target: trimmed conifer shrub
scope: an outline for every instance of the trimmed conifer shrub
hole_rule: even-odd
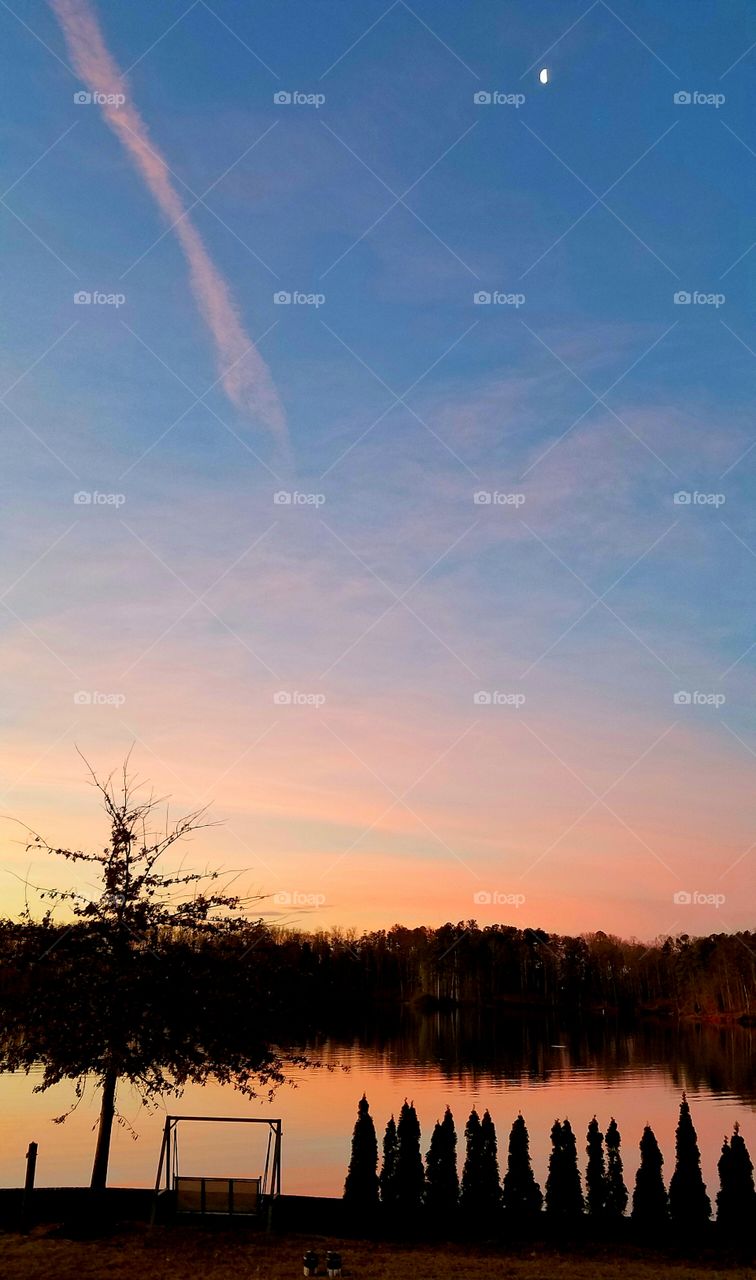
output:
[[[676,1131],[676,1166],[670,1182],[669,1193],[670,1216],[677,1231],[687,1236],[700,1233],[709,1221],[711,1213],[711,1206],[701,1172],[699,1148],[687,1098],[683,1092],[680,1108],[679,1122]]]
[[[417,1222],[423,1201],[425,1176],[420,1147],[420,1126],[414,1105],[405,1101],[400,1112],[397,1128],[397,1153],[395,1175],[396,1197],[396,1208],[404,1224],[408,1226],[413,1225]]]
[[[662,1171],[664,1161],[655,1136],[650,1126],[646,1124],[640,1143],[641,1162],[637,1172],[632,1204],[632,1221],[641,1234],[655,1236],[663,1232],[669,1221],[668,1196],[663,1182]]]
[[[526,1229],[534,1223],[541,1211],[543,1203],[543,1195],[533,1173],[529,1150],[529,1136],[523,1116],[519,1114],[511,1128],[509,1140],[507,1170],[504,1177],[502,1201],[506,1219],[516,1228]]]
[[[629,1198],[623,1175],[623,1162],[620,1154],[621,1136],[615,1120],[612,1116],[605,1138],[607,1162],[605,1213],[608,1220],[617,1220],[625,1214]]]
[[[597,1220],[605,1216],[607,1197],[607,1179],[604,1149],[604,1136],[599,1127],[596,1116],[594,1116],[588,1125],[586,1150],[588,1157],[586,1172],[586,1203],[588,1213]]]
[[[486,1234],[494,1233],[500,1226],[500,1218],[502,1203],[502,1195],[498,1157],[498,1146],[495,1125],[487,1109],[481,1120],[480,1212],[482,1225]]]
[[[737,1122],[731,1139],[725,1138],[718,1166],[720,1186],[716,1199],[717,1205],[717,1223],[725,1242],[741,1245],[746,1238],[753,1240],[756,1233],[756,1191],[754,1187],[754,1167]]]
[[[546,1186],[546,1209],[548,1217],[552,1222],[565,1227],[574,1225],[583,1213],[584,1205],[581,1182],[577,1162],[577,1152],[575,1136],[568,1119],[561,1123],[556,1120],[551,1132],[552,1149]]]
[[[383,1141],[383,1159],[379,1182],[380,1201],[388,1209],[393,1209],[396,1203],[396,1170],[398,1150],[397,1129],[393,1114],[387,1123]]]
[[[474,1107],[465,1128],[466,1152],[462,1178],[460,1206],[462,1218],[467,1231],[477,1237],[489,1237],[495,1233],[500,1225],[501,1191],[499,1176],[496,1131],[489,1112],[485,1111],[482,1121]]]
[[[461,1184],[460,1207],[467,1227],[476,1226],[480,1197],[480,1176],[482,1145],[481,1124],[477,1110],[473,1108],[468,1119],[464,1132],[466,1148]]]
[[[353,1132],[350,1162],[344,1189],[344,1199],[357,1214],[372,1214],[379,1204],[379,1181],[377,1172],[378,1156],[378,1146],[374,1123],[369,1111],[369,1104],[364,1093],[358,1104],[358,1115]]]
[[[457,1169],[457,1139],[452,1112],[447,1105],[443,1119],[435,1125],[426,1159],[425,1203],[429,1219],[435,1229],[447,1229],[453,1225],[459,1202],[459,1181]]]

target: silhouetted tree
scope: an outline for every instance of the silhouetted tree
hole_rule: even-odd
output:
[[[632,1222],[643,1234],[656,1235],[664,1229],[669,1220],[668,1198],[662,1177],[663,1157],[652,1129],[647,1124],[644,1128],[640,1144],[641,1163],[637,1172],[632,1203]]]
[[[588,1125],[587,1137],[586,1200],[588,1213],[597,1218],[603,1217],[606,1209],[607,1197],[607,1178],[604,1152],[603,1137],[595,1115]]]
[[[512,1126],[509,1139],[507,1170],[503,1182],[503,1206],[508,1219],[516,1227],[520,1225],[527,1227],[542,1210],[543,1198],[540,1187],[534,1178],[529,1151],[529,1136],[523,1116],[519,1114]]]
[[[378,1147],[374,1123],[369,1111],[369,1104],[364,1093],[358,1104],[358,1115],[353,1132],[350,1163],[345,1183],[344,1198],[351,1208],[359,1214],[370,1215],[377,1207],[378,1203],[379,1183],[377,1171],[378,1157]]]
[[[459,1183],[456,1152],[457,1139],[452,1112],[447,1105],[442,1121],[435,1124],[426,1161],[425,1202],[430,1219],[434,1226],[447,1228],[452,1225],[457,1211],[459,1199]]]
[[[711,1205],[701,1173],[699,1151],[696,1133],[685,1093],[683,1093],[680,1108],[679,1122],[676,1131],[676,1166],[670,1182],[669,1195],[670,1216],[676,1228],[688,1235],[702,1231],[711,1216]]]
[[[607,1218],[613,1220],[620,1218],[624,1215],[628,1201],[628,1193],[623,1176],[623,1164],[620,1153],[621,1137],[615,1120],[612,1116],[606,1134],[607,1169],[606,1182],[606,1195],[605,1210]]]
[[[425,1178],[420,1146],[420,1126],[414,1105],[405,1101],[400,1112],[397,1128],[396,1193],[396,1206],[403,1221],[407,1224],[412,1223],[419,1213],[423,1200]]]
[[[718,1166],[721,1187],[717,1195],[717,1221],[726,1241],[741,1243],[746,1239],[753,1239],[756,1234],[756,1195],[753,1165],[747,1148],[736,1122],[731,1140],[725,1138]]]
[[[461,1192],[461,1207],[463,1218],[468,1229],[477,1233],[491,1234],[496,1231],[501,1204],[501,1195],[495,1127],[489,1112],[485,1112],[481,1121],[474,1107],[465,1128],[466,1156],[463,1170]]]
[[[498,1158],[498,1147],[495,1125],[487,1109],[481,1119],[480,1138],[480,1219],[487,1233],[497,1230],[501,1210],[502,1196]]]
[[[245,932],[264,930],[237,914],[252,900],[208,888],[221,874],[162,869],[162,860],[176,843],[209,824],[205,808],[189,813],[173,824],[156,818],[163,803],[151,794],[140,800],[138,783],[128,773],[128,758],[117,781],[89,773],[107,817],[110,837],[102,850],[95,852],[57,846],[30,831],[29,852],[54,854],[86,869],[85,882],[96,880],[93,896],[77,890],[38,889],[41,899],[53,903],[38,926],[25,911],[26,934],[17,953],[19,1003],[3,999],[0,1068],[25,1071],[42,1062],[41,1091],[66,1079],[74,1081],[77,1100],[87,1078],[97,1080],[102,1094],[91,1185],[96,1192],[105,1188],[118,1084],[123,1079],[139,1090],[146,1105],[168,1094],[179,1095],[185,1083],[203,1083],[214,1076],[253,1098],[260,1083],[272,1091],[283,1079],[283,1059],[268,1051],[263,1020],[270,1010],[252,1006],[252,994],[242,990],[248,976],[238,971],[238,954],[252,947],[235,945]],[[223,961],[239,973],[237,990],[216,982]],[[74,917],[68,929],[55,925],[51,913],[59,903]],[[243,1000],[247,1016],[238,1018]]]
[[[557,1120],[551,1130],[552,1149],[546,1186],[546,1210],[551,1220],[565,1226],[573,1225],[583,1212],[584,1205],[580,1177],[578,1168],[575,1136],[568,1119],[561,1123]]]
[[[546,1193],[545,1198],[546,1212],[552,1218],[558,1215],[561,1211],[560,1207],[563,1161],[562,1156],[562,1123],[556,1119],[550,1132],[551,1144],[551,1150],[545,1189]]]
[[[460,1209],[465,1223],[468,1229],[479,1230],[482,1224],[481,1210],[483,1194],[483,1136],[480,1118],[474,1106],[469,1116],[465,1129],[466,1150],[461,1183]]]
[[[475,1107],[473,1108],[468,1118],[464,1133],[466,1144],[466,1149],[461,1186],[463,1205],[466,1209],[469,1200],[477,1194],[479,1183],[479,1174],[481,1145],[480,1118]]]
[[[391,1210],[396,1204],[397,1198],[397,1187],[396,1178],[398,1149],[397,1128],[393,1114],[386,1125],[382,1148],[383,1158],[381,1172],[379,1178],[379,1189],[381,1203]]]

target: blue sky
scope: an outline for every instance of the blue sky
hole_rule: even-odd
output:
[[[466,4],[142,3],[118,6],[13,2],[0,8],[8,68],[3,84],[3,345],[5,613],[3,810],[25,820],[94,834],[74,742],[104,770],[136,739],[139,770],[184,805],[205,794],[228,824],[201,852],[248,871],[260,890],[317,897],[310,924],[495,918],[474,894],[525,895],[517,919],[556,928],[612,928],[640,935],[752,925],[753,597],[755,562],[752,290],[756,145],[749,108],[756,25],[745,4]],[[113,86],[138,113],[249,340],[255,343],[286,421],[286,443],[231,393],[178,238],[102,109],[73,99],[87,89],[60,17],[95,16],[109,55],[127,76]],[[679,912],[677,890],[726,895],[723,905]],[[23,855],[7,836],[7,903],[14,907]],[[125,296],[122,305],[74,305],[77,291]],[[516,504],[474,503],[474,493],[521,495]],[[74,492],[118,495],[118,501],[74,505]],[[276,491],[317,496],[317,501],[274,504]],[[278,94],[324,95],[324,102],[275,102]],[[526,699],[480,706],[478,691]],[[323,300],[276,305],[277,291]],[[480,93],[524,97],[524,101],[478,103]],[[523,300],[476,305],[476,292]],[[310,698],[279,707],[276,691]],[[679,505],[677,491],[714,496]]]

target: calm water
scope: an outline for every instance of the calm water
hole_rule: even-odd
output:
[[[180,1114],[282,1116],[284,1124],[283,1191],[293,1194],[341,1194],[357,1100],[366,1091],[379,1132],[406,1097],[415,1101],[426,1151],[433,1123],[451,1105],[460,1135],[472,1104],[491,1110],[504,1152],[510,1123],[521,1109],[529,1126],[534,1166],[539,1180],[545,1180],[549,1129],[556,1117],[569,1117],[578,1134],[581,1155],[587,1123],[595,1112],[604,1126],[613,1114],[620,1125],[627,1181],[634,1179],[638,1143],[644,1123],[652,1124],[665,1156],[667,1178],[672,1169],[677,1105],[682,1087],[688,1091],[699,1136],[705,1177],[713,1194],[717,1188],[716,1165],[724,1135],[738,1119],[752,1154],[756,1155],[756,1083],[753,1069],[756,1047],[756,1029],[646,1028],[630,1033],[598,1028],[567,1029],[536,1022],[470,1020],[448,1015],[411,1019],[388,1034],[321,1040],[302,1047],[333,1069],[293,1070],[296,1087],[282,1087],[273,1103],[247,1103],[229,1087],[193,1087],[157,1112],[144,1108],[137,1095],[124,1087],[118,1100],[123,1119],[114,1136],[111,1170],[112,1185],[150,1185],[154,1180],[165,1110]],[[10,1186],[22,1182],[26,1147],[31,1139],[39,1142],[38,1185],[83,1185],[88,1181],[97,1111],[93,1090],[62,1126],[52,1122],[72,1102],[71,1086],[59,1086],[42,1095],[31,1092],[39,1076],[0,1075],[0,1184]],[[261,1173],[264,1156],[263,1126],[186,1125],[180,1140],[180,1171],[186,1174],[253,1175]]]

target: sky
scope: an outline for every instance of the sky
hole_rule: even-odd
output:
[[[220,825],[195,837],[190,865],[227,867],[270,919],[313,928],[435,924],[472,918],[570,932],[600,929],[641,938],[754,927],[756,432],[753,419],[756,142],[748,91],[756,62],[756,16],[746,3],[552,2],[260,0],[131,0],[0,0],[6,71],[0,86],[2,291],[0,321],[2,732],[0,748],[0,912],[17,913],[30,884],[71,884],[76,871],[25,851],[24,823],[55,844],[100,848],[107,834],[77,749],[104,775],[124,760],[179,812],[209,802]]]

